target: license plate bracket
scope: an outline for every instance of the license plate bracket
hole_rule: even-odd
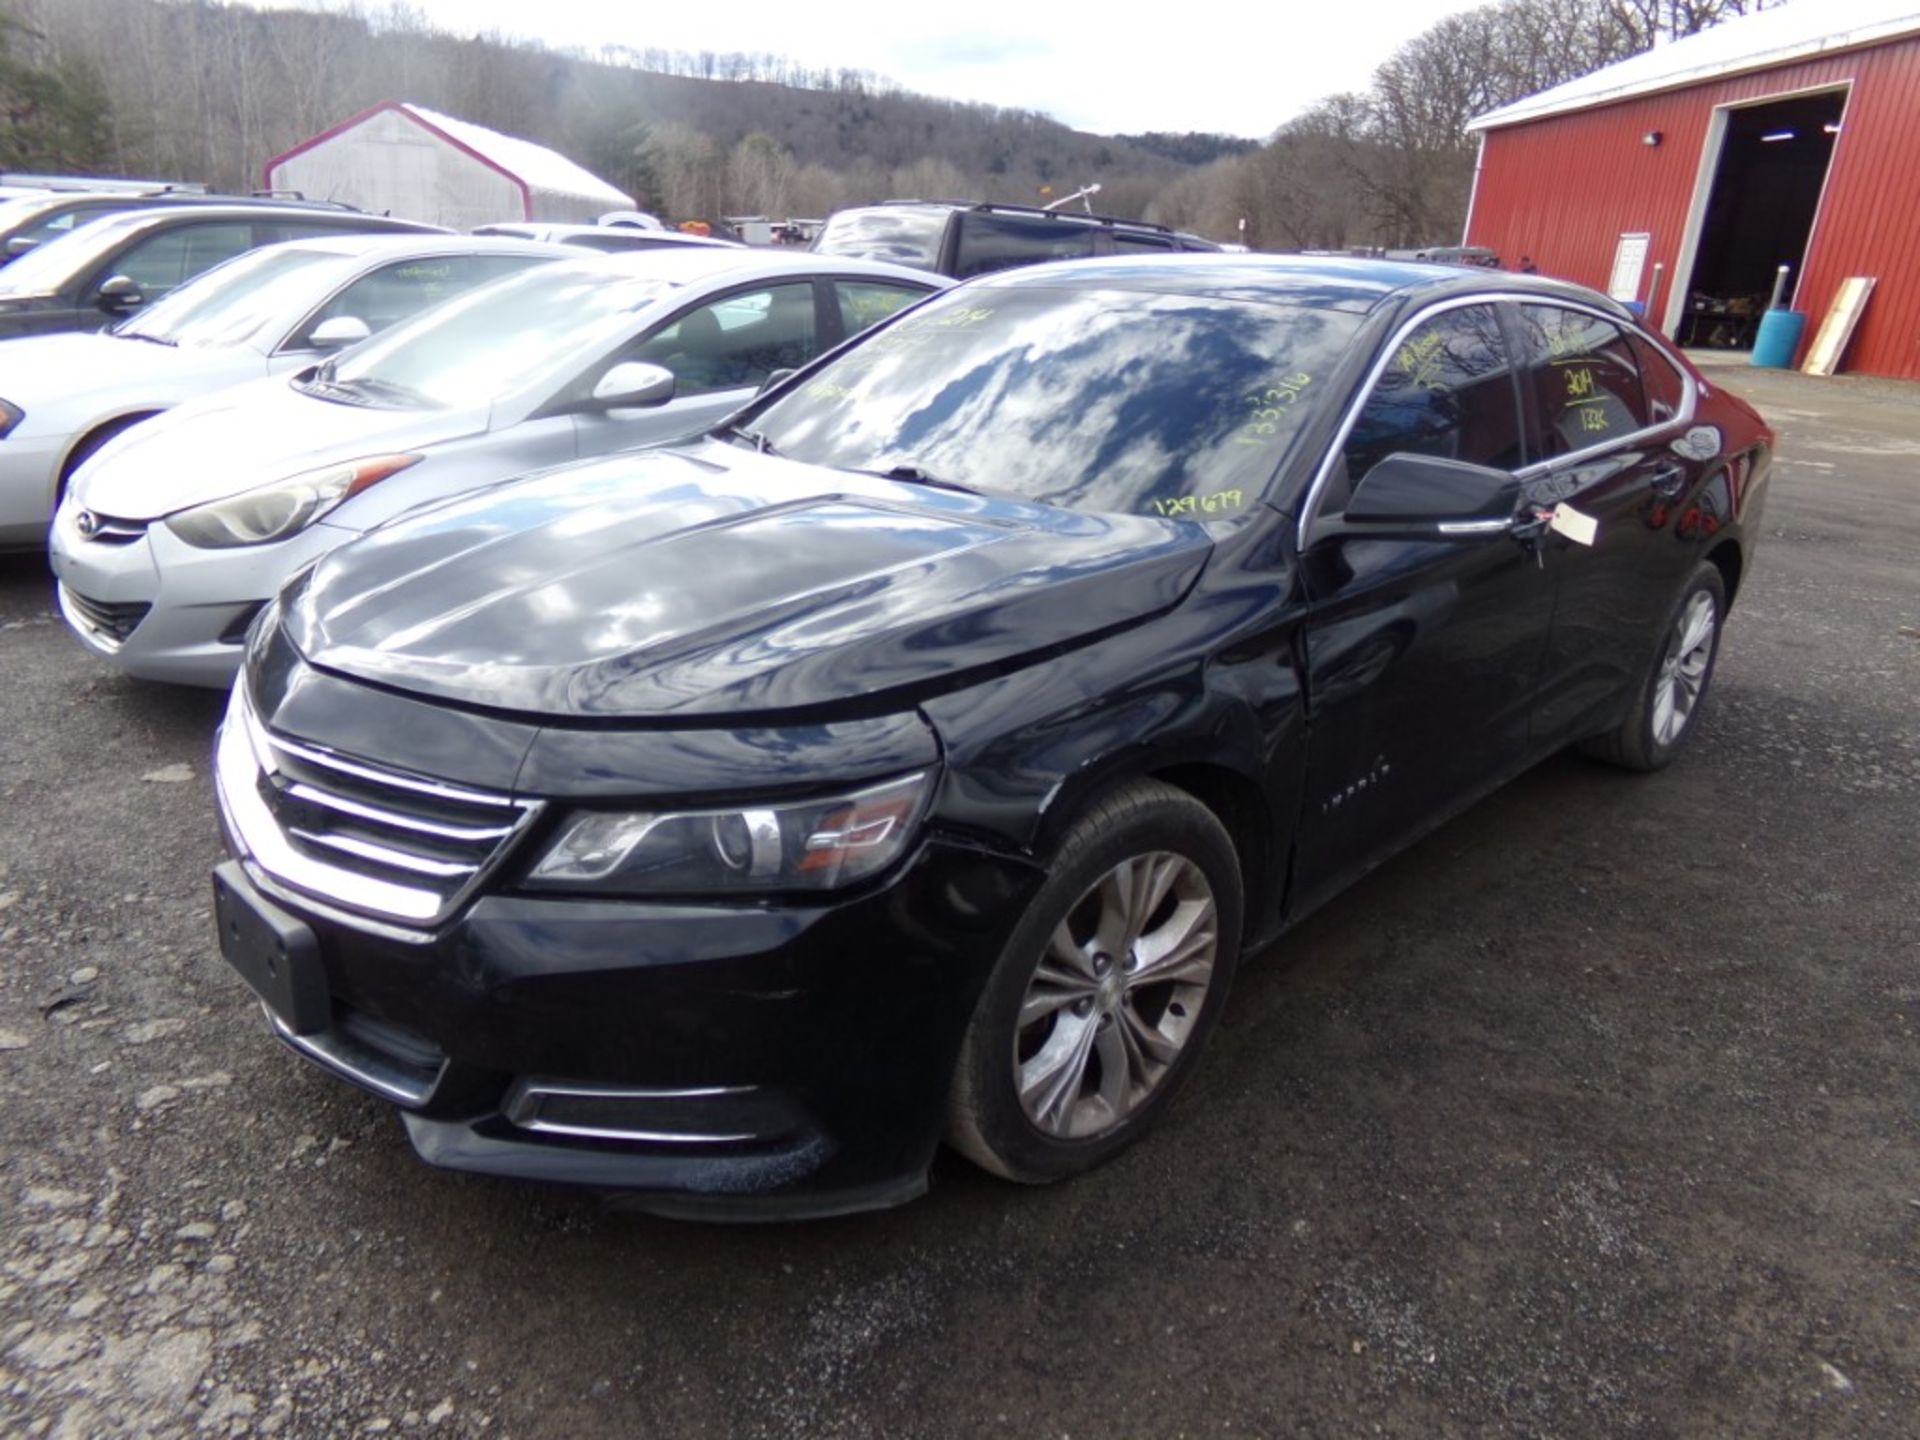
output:
[[[237,863],[229,860],[216,867],[212,875],[216,920],[221,953],[287,1029],[298,1036],[327,1030],[331,1020],[331,1002],[317,936],[310,927],[256,892]]]

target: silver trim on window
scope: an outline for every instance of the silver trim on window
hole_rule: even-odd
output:
[[[1501,291],[1451,297],[1423,307],[1396,328],[1352,400],[1315,473],[1301,505],[1296,530],[1296,543],[1303,552],[1335,465],[1368,398],[1409,334],[1428,320],[1447,311],[1479,305],[1539,305],[1576,311],[1610,323],[1651,343],[1689,382],[1691,378],[1665,341],[1629,319],[1577,298],[1538,293]],[[1562,466],[1576,464],[1618,446],[1691,423],[1697,407],[1696,386],[1690,382],[1684,388],[1684,410],[1680,415],[1586,448],[1533,463],[1512,473],[1522,482]],[[1517,369],[1519,357],[1509,356],[1510,361]]]

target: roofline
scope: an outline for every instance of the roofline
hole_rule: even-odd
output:
[[[1731,62],[1717,61],[1588,94],[1573,96],[1557,101],[1549,99],[1561,86],[1485,113],[1468,122],[1465,133],[1478,134],[1546,118],[1601,107],[1664,92],[1690,88],[1706,82],[1753,73],[1812,58],[1866,48],[1891,40],[1920,37],[1920,7],[1911,15],[1866,24],[1846,32],[1781,46]]]
[[[530,185],[525,179],[428,120],[411,103],[388,99],[368,108],[330,127],[266,161],[262,169],[263,188],[272,189],[272,172],[276,167],[333,139],[383,112],[397,112],[464,154],[500,175],[518,188],[521,194],[524,220],[533,221],[533,199]]]

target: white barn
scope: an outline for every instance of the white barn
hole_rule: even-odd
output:
[[[387,101],[344,121],[268,160],[262,172],[265,187],[463,230],[497,221],[589,222],[608,211],[634,209],[635,200],[552,149],[404,102]]]

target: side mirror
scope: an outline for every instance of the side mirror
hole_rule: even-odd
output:
[[[789,367],[772,370],[759,387],[755,395],[763,394],[785,382],[791,376],[797,372],[795,367]]]
[[[17,236],[8,240],[5,247],[5,258],[10,260],[26,253],[36,248],[40,242],[34,238]]]
[[[1495,468],[1442,458],[1401,452],[1385,457],[1363,476],[1330,533],[1351,537],[1441,539],[1506,533],[1514,528],[1520,493],[1519,481],[1511,474]]]
[[[116,313],[130,311],[144,304],[145,297],[138,283],[124,274],[117,274],[105,280],[98,288],[95,295],[95,303],[100,309]]]
[[[316,327],[309,337],[309,346],[315,350],[330,351],[342,349],[369,338],[372,332],[365,321],[349,314],[329,318]]]
[[[646,362],[630,361],[614,365],[596,383],[591,393],[591,409],[639,408],[661,405],[673,398],[676,382],[674,374],[664,367]]]

